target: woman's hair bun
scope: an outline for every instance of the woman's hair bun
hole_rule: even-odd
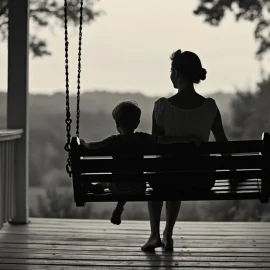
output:
[[[202,68],[201,71],[200,78],[201,80],[205,80],[206,79],[206,75],[207,73],[206,69]]]

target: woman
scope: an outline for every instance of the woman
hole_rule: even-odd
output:
[[[202,80],[206,80],[206,71],[202,66],[200,59],[195,53],[188,51],[182,52],[178,50],[171,55],[171,74],[170,78],[174,87],[179,92],[170,98],[161,98],[156,101],[154,106],[152,124],[152,134],[159,136],[167,136],[192,137],[196,136],[203,141],[209,141],[210,130],[213,132],[216,141],[228,141],[225,134],[220,113],[215,101],[211,98],[206,98],[199,94],[195,91],[194,84],[198,84]],[[162,241],[160,235],[160,219],[163,202],[148,202],[148,207],[150,219],[151,230],[151,234],[147,242],[141,249],[144,251],[152,251],[157,247],[162,246],[165,250],[169,251],[173,250],[173,230],[181,205],[180,201],[176,202],[170,201],[166,201],[166,226],[164,231]]]

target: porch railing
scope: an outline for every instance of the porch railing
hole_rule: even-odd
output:
[[[0,230],[4,223],[12,219],[15,215],[16,198],[15,193],[16,189],[14,175],[16,163],[15,151],[16,145],[17,140],[21,138],[23,130],[0,130]]]

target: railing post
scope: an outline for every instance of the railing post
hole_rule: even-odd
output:
[[[15,170],[14,175],[16,190],[16,211],[15,216],[12,220],[12,223],[21,224],[28,223],[28,165],[29,138],[28,95],[28,67],[29,35],[29,0],[15,0],[13,1],[9,1],[8,46],[8,78],[7,113],[7,125],[8,129],[23,129],[24,131],[21,140],[18,141],[15,152]]]

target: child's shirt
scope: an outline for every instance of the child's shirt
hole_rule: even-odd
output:
[[[123,135],[121,134],[117,135],[113,135],[99,142],[89,143],[87,147],[94,149],[106,147],[121,148],[130,145],[154,145],[158,143],[158,137],[156,136],[141,132],[136,132],[132,134]],[[144,193],[146,188],[146,183],[137,181],[127,181],[128,182],[109,183],[109,187],[110,191],[114,194],[124,193],[125,194],[137,194]],[[134,159],[134,162],[136,162],[136,159],[140,158],[140,156],[130,153],[130,155],[125,157],[124,158],[130,159]],[[127,180],[129,176],[134,177],[134,173],[124,172],[126,173],[120,173],[126,175]],[[138,173],[138,177],[142,177],[140,176],[144,173]],[[123,155],[118,157],[122,159]],[[117,156],[112,158],[118,158]],[[118,172],[113,172],[116,173]]]

